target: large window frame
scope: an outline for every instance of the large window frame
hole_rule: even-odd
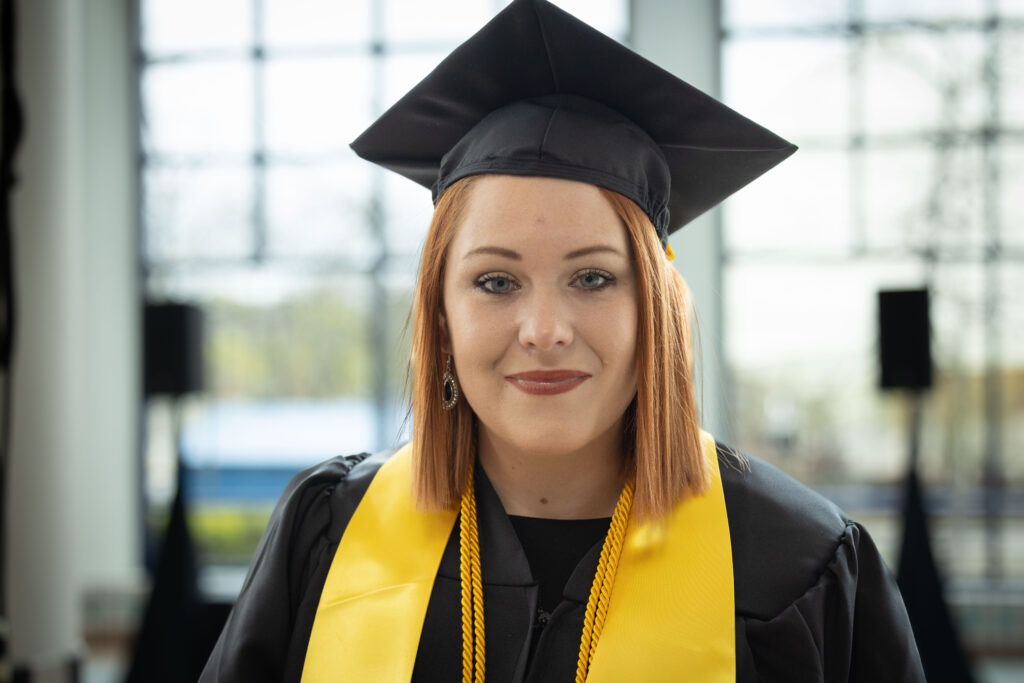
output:
[[[875,289],[925,286],[931,291],[933,340],[938,382],[925,401],[922,470],[932,495],[940,561],[958,589],[1021,583],[1018,543],[1024,532],[1023,468],[1021,460],[1020,379],[1024,358],[1012,342],[1024,329],[1024,317],[1013,294],[1024,260],[1024,228],[1010,198],[1024,184],[1024,105],[1021,82],[1009,65],[1024,45],[1024,13],[1011,3],[876,3],[869,0],[839,0],[816,4],[725,1],[722,22],[725,101],[799,143],[802,150],[759,187],[730,201],[724,211],[725,349],[739,445],[768,458],[833,496],[853,512],[878,519],[885,551],[894,562],[910,416],[909,399],[876,391]],[[855,424],[816,435],[829,443],[814,443],[810,380],[834,372],[844,377],[844,384],[820,392]],[[845,356],[835,351],[816,366],[812,350],[835,342],[836,329],[859,329]],[[851,296],[836,295],[839,317],[813,289],[832,287],[831,272],[847,272]],[[815,470],[806,454],[816,449],[834,454],[838,469],[830,472],[824,456]],[[903,206],[879,178],[909,188]],[[805,77],[789,79],[756,66],[758,62]],[[865,425],[877,426],[876,439],[850,436]],[[950,414],[969,410],[954,435]],[[792,223],[759,224],[758,216],[782,217]],[[856,461],[875,456],[878,464],[858,470]],[[808,327],[788,335],[800,313]],[[938,106],[929,110],[915,99],[933,97]],[[807,395],[785,389],[785,384],[805,386]],[[863,385],[850,390],[848,377],[856,375]],[[955,70],[955,48],[967,55]],[[754,336],[767,360],[757,360]],[[801,462],[786,455],[803,449]],[[803,312],[786,302],[806,302]],[[892,176],[901,163],[906,177]]]

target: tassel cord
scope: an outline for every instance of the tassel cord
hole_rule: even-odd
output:
[[[466,489],[460,502],[460,583],[462,650],[462,683],[485,683],[485,630],[481,564],[477,521],[473,466],[471,464]],[[607,615],[616,573],[634,497],[634,484],[628,481],[620,494],[603,546],[587,604],[575,678],[576,683],[585,683]]]

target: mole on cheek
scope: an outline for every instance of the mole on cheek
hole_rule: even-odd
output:
[[[549,499],[541,497],[540,502],[542,504],[547,504]]]

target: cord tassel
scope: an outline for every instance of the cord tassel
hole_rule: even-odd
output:
[[[485,634],[481,566],[479,551],[479,537],[477,522],[473,467],[471,463],[466,489],[460,504],[460,573],[463,671],[462,676],[463,683],[483,683],[485,674]]]
[[[603,544],[599,562],[587,605],[576,673],[576,683],[585,683],[605,621],[633,500],[634,487],[632,482],[628,482],[624,487],[616,505],[608,533]]]

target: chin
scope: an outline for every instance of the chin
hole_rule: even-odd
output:
[[[496,430],[492,432],[494,438],[517,450],[540,457],[555,457],[567,453],[576,452],[590,448],[597,442],[603,440],[608,434],[607,430],[581,428],[579,420],[565,419],[533,419],[516,425],[512,425],[504,430]]]

